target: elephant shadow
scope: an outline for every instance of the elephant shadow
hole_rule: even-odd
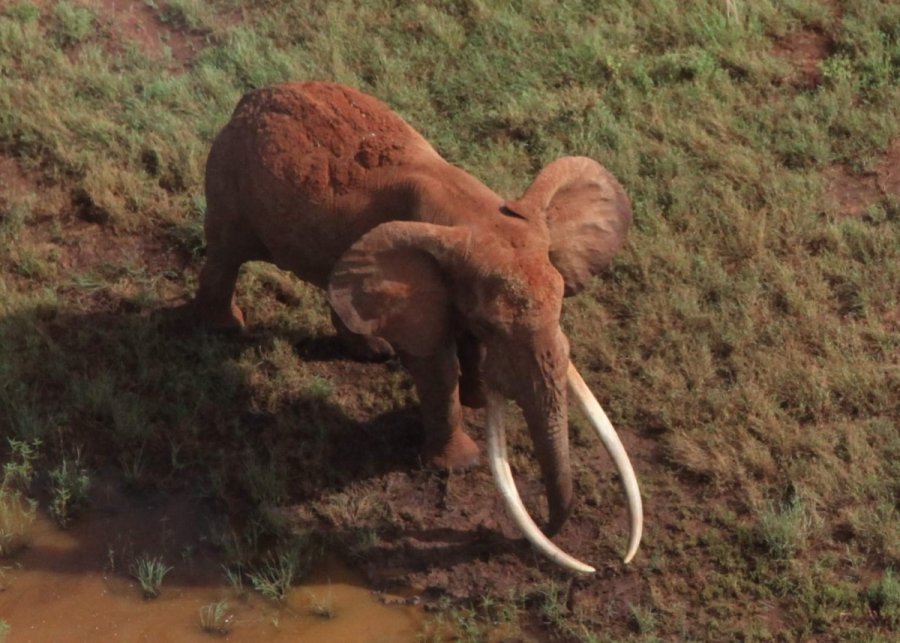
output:
[[[277,344],[286,345],[307,373],[338,366],[352,379],[358,368],[344,355],[339,339],[258,327],[244,335],[224,336],[173,327],[123,301],[111,301],[105,311],[78,313],[50,306],[33,307],[0,319],[0,434],[23,440],[40,439],[48,467],[79,452],[82,463],[108,480],[116,478],[130,495],[185,494],[204,499],[209,510],[235,525],[242,525],[266,505],[288,510],[328,505],[338,495],[365,497],[366,489],[401,477],[410,488],[439,488],[446,475],[423,469],[418,457],[423,435],[417,406],[398,402],[380,412],[348,415],[344,402],[288,382],[261,383],[255,380],[290,380],[291,370],[262,363]],[[440,527],[428,523],[388,526],[380,519],[373,523],[392,532],[399,541],[434,542],[426,548],[372,548],[369,560],[395,561],[411,568],[462,564],[503,550],[528,559],[532,557],[525,543],[512,544],[503,535],[447,519]],[[352,544],[360,529],[346,521],[339,525],[313,518],[312,523],[332,532],[333,541]],[[400,368],[395,363],[361,365],[360,387],[372,384],[367,380]],[[494,491],[485,471],[473,471],[478,488]],[[403,494],[390,500],[402,514],[410,497]],[[265,403],[282,386],[290,390],[276,404]],[[426,493],[419,501],[441,503]],[[46,473],[36,486],[46,490]]]
[[[289,502],[300,502],[363,479],[417,466],[421,432],[416,408],[409,405],[393,407],[361,420],[352,418],[324,391],[294,383],[290,369],[268,363],[267,352],[278,342],[291,344],[295,360],[310,362],[304,372],[315,373],[316,366],[345,361],[336,337],[293,336],[263,328],[248,334],[225,336],[172,327],[164,317],[131,308],[126,301],[110,301],[104,312],[73,312],[52,306],[38,306],[0,318],[0,433],[22,440],[41,439],[51,458],[80,451],[87,464],[96,469],[120,469],[126,480],[173,489],[190,479],[257,502],[271,494]],[[262,386],[263,392],[254,389],[261,379],[285,380]]]

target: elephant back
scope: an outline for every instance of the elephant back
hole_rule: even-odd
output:
[[[342,85],[315,81],[285,83],[262,88],[249,93],[242,98],[221,136],[237,142],[232,153],[242,158],[240,162],[262,169],[310,202],[324,205],[343,195],[369,185],[372,171],[413,164],[425,156],[438,155],[429,143],[398,115],[377,99]]]

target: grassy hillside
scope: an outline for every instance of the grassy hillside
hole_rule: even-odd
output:
[[[5,2],[0,10],[0,435],[40,445],[33,493],[43,497],[63,462],[92,475],[115,475],[130,485],[188,490],[207,496],[224,514],[245,516],[223,557],[252,559],[274,528],[274,506],[318,515],[330,545],[378,567],[378,547],[400,536],[404,507],[385,490],[396,484],[440,484],[416,468],[415,396],[399,366],[355,365],[336,348],[321,294],[262,263],[245,267],[238,293],[252,326],[246,338],[177,334],[153,314],[190,296],[202,261],[203,166],[210,141],[244,91],[285,79],[330,79],[356,86],[383,99],[425,135],[445,157],[512,198],[545,163],[565,154],[591,155],[617,175],[634,201],[635,221],[628,244],[609,272],[565,306],[564,321],[579,366],[631,449],[645,498],[647,533],[634,567],[623,570],[616,559],[625,539],[617,482],[582,455],[577,472],[578,505],[566,546],[602,567],[596,578],[572,580],[532,560],[512,568],[519,589],[466,601],[465,592],[447,590],[455,609],[445,614],[468,639],[484,638],[498,619],[524,639],[755,639],[886,640],[900,624],[900,485],[900,6],[888,0],[521,2],[306,2],[159,0],[104,9],[104,2]],[[464,505],[490,496],[487,473],[451,475]],[[438,559],[429,568],[446,568],[448,588],[462,585],[478,561]],[[527,439],[515,438],[517,473],[524,479],[538,479]],[[0,457],[14,462],[23,449],[0,444]],[[590,445],[575,424],[576,453]]]

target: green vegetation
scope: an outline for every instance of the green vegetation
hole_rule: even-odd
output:
[[[389,366],[378,371],[297,356],[328,351],[329,315],[320,293],[266,266],[249,265],[238,288],[253,330],[242,339],[173,332],[154,314],[191,294],[202,259],[203,163],[210,142],[244,91],[284,79],[324,78],[352,84],[387,101],[446,156],[504,194],[517,195],[541,165],[564,154],[592,155],[619,177],[634,201],[635,220],[629,242],[609,273],[564,306],[564,322],[574,357],[618,428],[640,438],[637,464],[647,509],[647,536],[633,572],[606,569],[604,577],[562,592],[538,566],[515,593],[446,607],[464,641],[487,637],[500,615],[560,640],[827,638],[887,641],[898,623],[900,434],[900,332],[900,197],[871,178],[900,132],[900,6],[889,0],[532,2],[318,3],[159,1],[139,4],[163,47],[149,53],[92,2],[11,2],[0,8],[0,436],[0,461],[41,467],[33,474],[62,488],[60,511],[67,521],[91,472],[117,467],[129,486],[198,489],[217,506],[242,515],[241,532],[221,541],[227,567],[263,594],[281,597],[313,560],[306,553],[292,559],[271,513],[285,504],[314,504],[316,515],[336,525],[361,523],[334,539],[361,560],[387,537],[399,507],[386,507],[380,459],[392,451],[380,445],[352,476],[337,469],[342,444],[367,431],[365,421],[399,411],[413,400],[403,373]],[[0,554],[17,548],[33,510],[19,476],[7,485],[6,467],[0,501]],[[577,467],[578,521],[616,502],[614,483],[592,467]],[[789,45],[802,32],[822,40],[820,79],[803,83]],[[852,185],[874,184],[859,216],[845,216],[831,188],[835,174]],[[622,534],[597,525],[597,555],[611,561]],[[525,439],[513,438],[517,473],[537,476]],[[135,577],[161,580],[169,568],[147,557]],[[623,599],[599,589],[630,572]],[[36,460],[21,449],[38,441],[44,458]],[[75,461],[66,447],[84,445]],[[576,425],[575,447],[587,444]]]
[[[310,613],[319,618],[328,620],[336,617],[337,613],[332,592],[329,585],[327,595],[321,598],[312,592],[308,592],[310,600]]]
[[[144,554],[135,558],[130,567],[130,573],[140,584],[144,598],[149,599],[155,598],[159,596],[164,578],[173,568],[165,565],[161,557],[152,557],[146,554]]]
[[[0,643],[4,643],[6,641],[9,634],[11,630],[11,626],[4,620],[0,618]]]
[[[206,605],[200,609],[199,616],[201,629],[206,633],[224,636],[230,632],[233,616],[229,611],[229,603],[225,600],[221,600]]]
[[[80,451],[76,451],[74,457],[70,458],[64,456],[58,466],[50,470],[51,498],[49,509],[51,515],[61,527],[66,527],[77,513],[88,504],[91,481],[89,473],[81,464],[81,456]]]
[[[296,536],[284,542],[280,547],[269,551],[256,563],[251,565],[246,574],[253,589],[269,600],[284,601],[294,584],[307,575],[314,560],[321,556],[313,540],[307,536]]]
[[[33,523],[36,509],[36,502],[26,495],[35,474],[33,463],[37,456],[38,442],[31,443],[9,439],[10,458],[3,466],[0,482],[0,557],[8,556],[26,544],[28,528]]]

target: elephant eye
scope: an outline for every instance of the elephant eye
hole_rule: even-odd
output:
[[[499,208],[499,210],[504,216],[521,219],[523,220],[527,220],[525,216],[513,210],[507,206],[504,205]]]

